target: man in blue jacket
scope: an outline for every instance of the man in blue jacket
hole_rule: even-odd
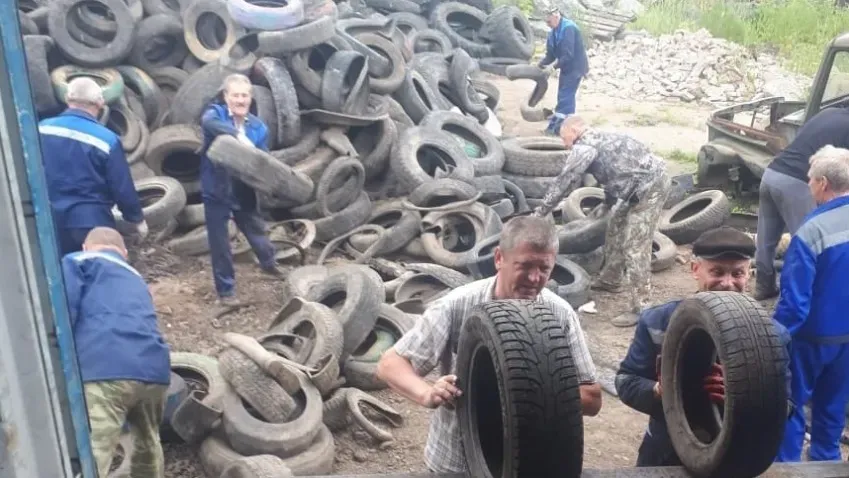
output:
[[[105,103],[100,86],[89,77],[78,77],[69,82],[65,100],[69,108],[58,116],[42,120],[39,124],[40,142],[49,197],[61,255],[80,250],[83,241],[90,230],[97,226],[116,227],[112,209],[116,204],[125,220],[133,225],[137,234],[143,239],[147,234],[148,229],[120,139],[115,133],[97,122],[97,118]]]
[[[201,163],[201,186],[215,287],[220,305],[234,307],[240,305],[234,296],[235,278],[228,228],[231,215],[237,226],[244,234],[259,261],[263,271],[280,279],[283,275],[276,265],[275,250],[266,233],[265,226],[257,211],[257,199],[255,191],[243,182],[231,176],[226,169],[213,163],[206,154],[210,144],[218,135],[232,135],[247,145],[267,151],[268,127],[256,116],[249,113],[252,97],[252,84],[245,75],[233,74],[224,79],[221,95],[222,100],[213,102],[202,115],[201,124],[204,136]]]
[[[641,315],[637,324],[634,337],[626,356],[621,363],[615,379],[616,388],[621,401],[634,409],[650,416],[648,426],[639,450],[636,467],[665,466],[682,465],[672,445],[663,412],[659,361],[662,346],[670,318],[681,300],[674,300],[665,304],[645,310]],[[750,276],[750,262],[755,252],[755,242],[747,235],[731,227],[722,227],[704,232],[693,244],[694,260],[691,265],[692,274],[696,281],[699,291],[744,291]],[[716,404],[724,401],[725,389],[722,368],[717,365],[704,379],[704,391]],[[790,341],[783,327],[777,326],[785,345]]]
[[[775,321],[785,326],[792,338],[790,361],[793,401],[798,404],[812,403],[811,441],[809,455],[810,461],[841,460],[839,441],[846,421],[845,410],[849,397],[849,321],[846,314],[849,309],[849,286],[845,283],[849,266],[849,150],[826,146],[811,157],[808,174],[811,193],[818,206],[809,214],[792,239],[785,256],[781,277],[781,294],[774,313]],[[789,419],[777,461],[799,461],[805,432],[805,415],[800,406]]]
[[[127,452],[132,455],[131,477],[164,477],[164,462],[159,433],[170,377],[170,359],[169,348],[160,334],[152,298],[144,279],[127,261],[127,253],[122,236],[114,228],[96,227],[91,230],[84,240],[82,251],[69,254],[61,258],[69,313],[89,417],[91,445],[100,477],[106,477],[125,422],[129,423],[135,449]]]
[[[551,119],[546,130],[546,134],[557,135],[560,124],[567,115],[575,114],[576,108],[576,96],[581,80],[588,72],[588,62],[584,43],[578,26],[572,21],[562,17],[560,12],[555,6],[547,11],[546,23],[552,29],[547,38],[545,55],[538,64],[539,67],[550,71],[555,68],[560,68],[557,102],[554,115]]]

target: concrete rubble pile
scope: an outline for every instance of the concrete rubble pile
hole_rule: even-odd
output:
[[[630,33],[612,42],[597,42],[589,52],[590,76],[583,85],[584,91],[606,94],[616,97],[652,101],[676,98],[686,102],[702,102],[720,106],[772,95],[784,96],[788,99],[802,98],[810,82],[810,78],[786,72],[775,57],[768,54],[756,54],[747,48],[722,39],[712,37],[705,29],[694,32],[678,31],[672,34],[652,37],[642,32]]]

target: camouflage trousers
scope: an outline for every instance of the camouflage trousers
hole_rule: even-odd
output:
[[[671,178],[663,172],[646,191],[643,198],[633,206],[625,205],[614,210],[609,222],[604,244],[604,265],[599,274],[599,282],[614,287],[626,287],[629,293],[629,312],[640,313],[644,305],[651,301],[651,267],[653,238],[662,209],[671,186]]]
[[[130,474],[131,478],[162,478],[164,474],[164,458],[159,436],[159,428],[164,411],[167,395],[167,386],[127,380],[118,380],[85,383],[84,388],[89,418],[92,450],[100,478],[106,478],[125,422],[129,424],[133,446],[133,450],[124,450],[126,460],[131,456]]]

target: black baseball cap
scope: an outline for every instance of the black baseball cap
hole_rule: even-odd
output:
[[[712,259],[729,258],[750,259],[755,256],[756,246],[754,240],[747,234],[737,229],[727,226],[723,226],[709,230],[701,234],[693,244],[692,250],[694,255],[701,258]]]

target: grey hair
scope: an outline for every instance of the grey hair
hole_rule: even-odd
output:
[[[253,86],[250,80],[246,75],[238,73],[233,73],[224,78],[221,87],[221,91],[227,92],[231,85],[238,84],[244,84],[252,87]]]
[[[499,245],[502,252],[508,252],[512,250],[522,243],[528,243],[534,248],[540,250],[554,250],[555,252],[559,250],[559,242],[557,232],[554,224],[546,218],[531,215],[527,216],[518,216],[511,219],[505,224],[501,233]]]
[[[813,154],[809,160],[810,168],[808,174],[809,178],[826,178],[830,187],[835,193],[844,193],[849,192],[849,150],[842,148],[837,148],[831,145],[826,145]]]
[[[65,103],[78,103],[96,105],[103,103],[104,99],[102,89],[92,78],[83,76],[74,78],[69,81],[65,97]]]

